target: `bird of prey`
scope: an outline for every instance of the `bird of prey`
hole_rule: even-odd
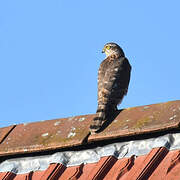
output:
[[[117,105],[120,104],[125,94],[126,95],[127,94],[129,82],[130,80],[131,66],[122,49],[118,44],[114,43],[106,43],[102,51],[102,53],[106,53],[106,59],[102,61],[99,68],[98,75],[98,105],[95,118],[93,119],[91,124],[90,127],[90,131],[91,133],[95,133],[99,132],[101,128],[105,121],[107,121],[110,116],[112,116],[113,113],[117,111]]]

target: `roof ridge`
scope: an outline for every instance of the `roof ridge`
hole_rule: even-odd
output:
[[[114,139],[122,137],[136,137],[141,134],[151,133],[163,131],[167,131],[173,129],[179,128],[180,122],[180,100],[176,101],[171,101],[163,103],[141,106],[124,109],[117,112],[115,119],[100,133],[94,135],[90,135],[87,139],[87,141],[83,141],[85,137],[87,137],[89,133],[89,126],[91,122],[95,115],[84,115],[66,118],[58,119],[15,125],[3,128],[0,128],[0,156],[17,155],[17,154],[32,153],[43,151],[55,150],[57,149],[68,148],[81,145],[84,143],[86,144],[98,141],[106,141],[109,139]]]

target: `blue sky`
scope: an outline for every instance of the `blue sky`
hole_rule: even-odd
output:
[[[1,127],[20,123],[59,118],[95,113],[97,105],[97,74],[98,68],[105,55],[101,51],[105,43],[113,41],[119,44],[123,49],[132,66],[132,75],[128,94],[119,108],[123,108],[149,104],[163,102],[180,99],[180,85],[179,81],[180,75],[180,24],[179,20],[180,14],[180,1],[176,0],[171,1],[157,0],[148,1],[140,0],[136,1],[128,0],[124,1],[114,0],[109,1],[105,0],[93,0],[89,1],[79,0],[74,1],[56,0],[51,1],[43,0],[33,0],[29,1],[19,0],[7,0],[5,1],[0,1],[0,80],[1,84],[0,93],[0,121]]]

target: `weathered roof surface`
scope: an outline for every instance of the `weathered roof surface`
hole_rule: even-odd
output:
[[[48,120],[39,122],[21,124],[0,128],[0,179],[13,180],[26,179],[48,179],[55,180],[60,179],[64,180],[85,179],[90,180],[94,179],[99,180],[103,179],[107,180],[111,179],[134,180],[143,180],[147,179],[154,180],[168,179],[180,180],[180,133],[179,129],[180,123],[180,101],[171,101],[169,102],[130,108],[122,110],[111,124],[100,133],[89,136],[88,141],[83,140],[89,133],[89,127],[94,115],[89,115],[79,116],[61,119]],[[163,134],[154,135],[153,132],[159,132],[164,130]],[[83,142],[87,147],[84,149],[79,147]],[[149,134],[148,136],[139,138],[142,134]],[[68,150],[74,146],[80,149]],[[40,154],[37,152],[43,152]]]
[[[75,179],[90,180],[94,179],[101,180],[115,180],[119,179],[126,180],[144,180],[148,179],[153,180],[169,179],[176,180],[180,179],[180,140],[179,142],[180,133],[175,133],[153,138],[143,140],[123,142],[124,143],[117,143],[93,149],[79,151],[63,152],[58,152],[51,155],[9,159],[0,164],[0,179],[13,180],[24,179],[49,179],[56,180]]]
[[[61,119],[48,120],[44,121],[31,123],[27,124],[21,124],[4,128],[0,128],[0,156],[5,156],[15,154],[31,153],[34,152],[51,150],[58,149],[80,145],[89,132],[89,126],[94,116],[95,115],[85,115],[83,116],[79,116]],[[112,139],[120,137],[131,136],[146,133],[161,131],[169,129],[178,128],[180,124],[180,101],[172,101],[164,103],[129,108],[122,110],[112,123],[102,132],[95,135],[91,135],[88,139],[88,143],[94,141]]]
[[[97,163],[102,157],[113,156],[117,158],[117,159],[128,158],[132,156],[139,156],[148,154],[151,150],[155,148],[164,147],[170,150],[180,149],[180,133],[174,133],[172,134],[168,134],[152,138],[137,140],[132,141],[132,140],[120,142],[113,143],[92,148],[92,147],[85,149],[76,150],[70,151],[66,151],[51,153],[44,155],[34,154],[33,156],[10,158],[0,163],[0,172],[4,172],[7,171],[16,173],[21,174],[32,172],[39,170],[43,170],[47,169],[50,164],[55,163],[59,163],[64,165],[67,167],[78,166],[82,164]]]

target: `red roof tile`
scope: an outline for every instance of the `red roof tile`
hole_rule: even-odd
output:
[[[115,163],[116,163],[117,160],[118,159],[113,156],[108,156],[106,157],[102,157],[98,163],[96,163],[96,165],[91,171],[88,175],[86,179],[103,179],[110,170]]]
[[[104,140],[105,139],[128,136],[132,135],[136,135],[140,134],[149,133],[176,128],[180,127],[180,101],[172,101],[164,103],[156,104],[155,104],[130,108],[123,110],[116,118],[103,132],[90,136],[89,140],[95,141],[103,139]]]
[[[84,169],[84,164],[79,164],[81,165],[66,168],[66,169],[63,174],[58,178],[60,179],[64,180],[62,179],[67,179],[71,180],[80,178],[84,172],[83,173]]]
[[[26,124],[21,124],[16,126],[12,126],[5,128],[0,128],[1,141],[0,146],[0,156],[2,156],[14,154],[18,154],[50,150],[81,145],[84,139],[89,133],[89,126],[94,116],[95,115],[85,115],[83,116],[79,116],[62,119],[49,120],[45,121],[37,122]],[[110,139],[121,137],[136,135],[146,133],[150,133],[169,129],[178,128],[180,124],[180,101],[170,101],[170,102],[137,107],[125,109],[121,111],[114,121],[102,132],[94,135],[91,135],[88,139],[89,142],[94,141]]]
[[[151,175],[155,169],[159,165],[162,160],[166,155],[168,153],[168,149],[164,147],[159,147],[161,148],[152,149],[152,150],[144,159],[142,165],[141,163],[137,163],[139,164],[131,170],[133,171],[127,176],[127,179],[135,180],[138,179],[148,179]]]
[[[0,129],[0,145],[2,143],[9,134],[16,126],[17,125],[11,125],[13,126],[5,127]]]
[[[52,179],[56,179],[58,178],[62,175],[66,168],[63,164],[51,164],[48,168],[48,169],[44,171],[43,175],[41,176],[40,180],[50,179],[54,180]]]
[[[118,179],[122,178],[126,173],[127,175],[127,172],[131,169],[134,164],[135,158],[134,154],[133,156],[132,156],[129,158],[125,158],[121,159],[121,161],[119,160],[117,161],[105,177],[106,180],[111,179]]]
[[[176,180],[180,180],[180,170],[179,172],[180,166],[180,150],[169,151],[165,148],[154,148],[150,153],[146,155],[140,156],[136,158],[133,156],[129,158],[117,159],[111,156],[103,157],[96,163],[84,164],[78,165],[80,166],[66,167],[61,164],[50,164],[47,170],[41,171],[32,172],[25,174],[17,174],[6,172],[0,173],[0,179],[13,180],[38,179],[43,179],[41,180],[47,179],[56,180],[54,179],[62,180],[69,179],[90,180],[94,179],[101,180],[101,179],[108,180],[114,180],[118,179],[123,180],[143,180],[147,179],[152,180],[157,180],[165,179],[169,180],[171,179]]]
[[[114,144],[110,144],[104,147],[92,149],[91,145],[87,146],[89,148],[83,155],[83,151],[67,151],[70,147],[81,145],[84,139],[89,133],[89,127],[94,115],[79,116],[68,118],[51,120],[0,128],[0,156],[8,160],[0,160],[0,179],[11,180],[43,179],[58,180],[73,180],[77,179],[84,180],[102,180],[116,179],[125,180],[144,180],[171,179],[176,180],[180,179],[180,144],[179,140],[180,135],[179,131],[180,121],[180,101],[172,101],[170,102],[130,108],[121,111],[115,119],[103,132],[90,136],[87,143],[93,141],[97,143],[100,140],[116,139],[122,137],[131,136],[128,141],[121,140]],[[131,137],[146,133],[158,132],[156,131],[166,131],[165,135],[161,137],[157,136],[150,139],[131,140]],[[56,150],[56,154],[52,154],[48,155],[48,151],[45,155],[38,156],[37,152],[42,151],[47,151],[50,150]],[[32,167],[38,164],[38,167],[46,167],[34,170],[30,170],[31,168],[25,166],[23,170],[23,165],[28,166],[27,158],[29,158],[29,163]],[[172,134],[168,129],[177,129],[176,133]],[[30,158],[27,154],[25,159],[25,153],[31,153]],[[16,154],[20,154],[20,159],[16,158]],[[66,151],[62,151],[64,147],[66,147]],[[86,160],[90,157],[92,161]],[[57,152],[60,148],[62,152]],[[14,157],[8,156],[13,154]],[[32,155],[36,152],[36,156]],[[83,160],[81,156],[85,156]],[[74,152],[76,155],[72,156]],[[17,168],[19,165],[19,171]]]

